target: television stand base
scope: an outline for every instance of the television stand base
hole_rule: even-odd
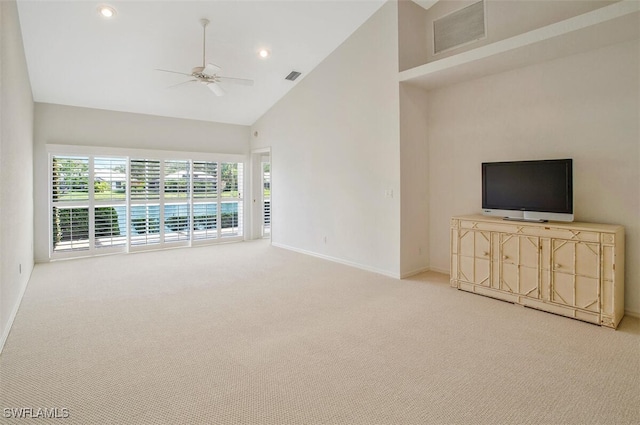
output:
[[[531,223],[506,221],[500,216],[469,215],[452,217],[450,227],[451,255],[450,259],[451,285],[456,288],[470,292],[613,328],[617,327],[624,314],[624,275],[625,249],[624,228],[616,225],[572,222]]]

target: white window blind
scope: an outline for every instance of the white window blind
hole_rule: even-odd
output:
[[[137,204],[131,206],[131,224],[132,228],[131,241],[131,246],[149,245],[160,244],[160,204]]]
[[[199,240],[214,239],[218,237],[218,203],[194,203],[194,240]]]
[[[218,162],[194,161],[193,164],[193,226],[194,240],[199,240],[214,239],[218,237],[218,225],[219,221],[218,212]]]
[[[160,160],[138,159],[130,159],[130,166],[131,200],[158,200],[160,195]]]
[[[95,224],[95,232],[94,247],[100,250],[117,247],[125,247],[127,242],[127,226],[126,185],[127,181],[126,177],[127,159],[111,157],[96,157],[93,162],[94,194],[94,206],[93,213]]]
[[[218,194],[217,190],[218,184],[218,165],[216,162],[194,161],[193,164],[193,187],[194,199],[208,199],[213,200],[217,198]]]
[[[83,208],[79,207],[58,207],[54,206],[52,218],[53,224],[53,252],[84,251],[89,250],[89,211],[88,207]]]
[[[105,201],[109,203],[114,202],[126,202],[126,172],[127,162],[126,158],[95,157],[94,162],[94,179],[95,201]]]
[[[263,221],[262,232],[263,237],[269,236],[271,229],[271,201],[270,197],[271,191],[270,164],[270,162],[262,162],[261,166],[262,170],[262,190],[263,212],[262,217]]]
[[[243,206],[242,199],[243,177],[243,163],[221,163],[221,196],[222,200],[221,207],[221,219],[220,224],[222,237],[228,237],[242,235],[243,219]]]
[[[54,252],[88,251],[90,247],[89,242],[90,227],[89,212],[89,157],[55,156],[52,159],[52,248]]]
[[[131,245],[135,246],[160,244],[161,239],[160,194],[161,161],[153,159],[139,159],[135,158],[130,160],[130,198],[131,204],[130,209],[131,231]]]
[[[89,157],[76,157],[54,156],[52,163],[52,196],[54,202],[88,201],[89,197]]]
[[[191,167],[189,161],[166,160],[164,166],[164,191],[165,199],[188,199],[190,194]]]
[[[164,160],[164,242],[170,242],[189,241],[191,230],[191,212],[190,203],[184,202],[190,200],[191,196],[191,166],[190,161],[182,160]]]

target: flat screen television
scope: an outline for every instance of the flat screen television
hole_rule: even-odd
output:
[[[506,219],[528,221],[573,221],[573,192],[572,159],[553,159],[551,160],[513,161],[505,162],[490,162],[482,163],[482,210],[484,215],[502,216]]]

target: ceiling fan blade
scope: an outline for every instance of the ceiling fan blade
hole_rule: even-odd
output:
[[[207,83],[206,86],[217,96],[222,96],[226,93],[225,92],[217,83],[213,82],[209,83]]]
[[[185,81],[177,84],[171,85],[165,88],[169,89],[172,88],[185,84],[193,82],[197,82],[196,78],[191,80]]]
[[[202,74],[209,76],[211,76],[215,75],[221,71],[220,67],[214,64],[208,63],[202,71]]]
[[[166,70],[162,69],[156,69],[154,70],[164,72],[178,74],[188,76],[192,77],[191,76],[193,75],[189,74],[175,71]]]
[[[253,86],[254,82],[253,80],[247,79],[228,77],[218,76],[217,78],[223,81],[248,86]]]

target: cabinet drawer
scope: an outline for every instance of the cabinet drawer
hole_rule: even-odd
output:
[[[528,228],[526,234],[548,238],[564,239],[574,241],[587,242],[600,243],[600,233],[598,232],[558,228],[549,226],[541,226],[539,227],[532,227]]]
[[[498,232],[511,233],[517,233],[519,226],[513,222],[507,221],[485,222],[474,221],[466,220],[460,220],[460,228],[470,230],[477,230]]]
[[[504,221],[484,221],[460,220],[460,228],[470,230],[496,232],[538,237],[563,239],[576,241],[600,243],[600,242],[614,244],[614,234],[601,235],[601,232],[588,230],[573,229],[561,227],[556,227],[552,224],[534,224]]]

